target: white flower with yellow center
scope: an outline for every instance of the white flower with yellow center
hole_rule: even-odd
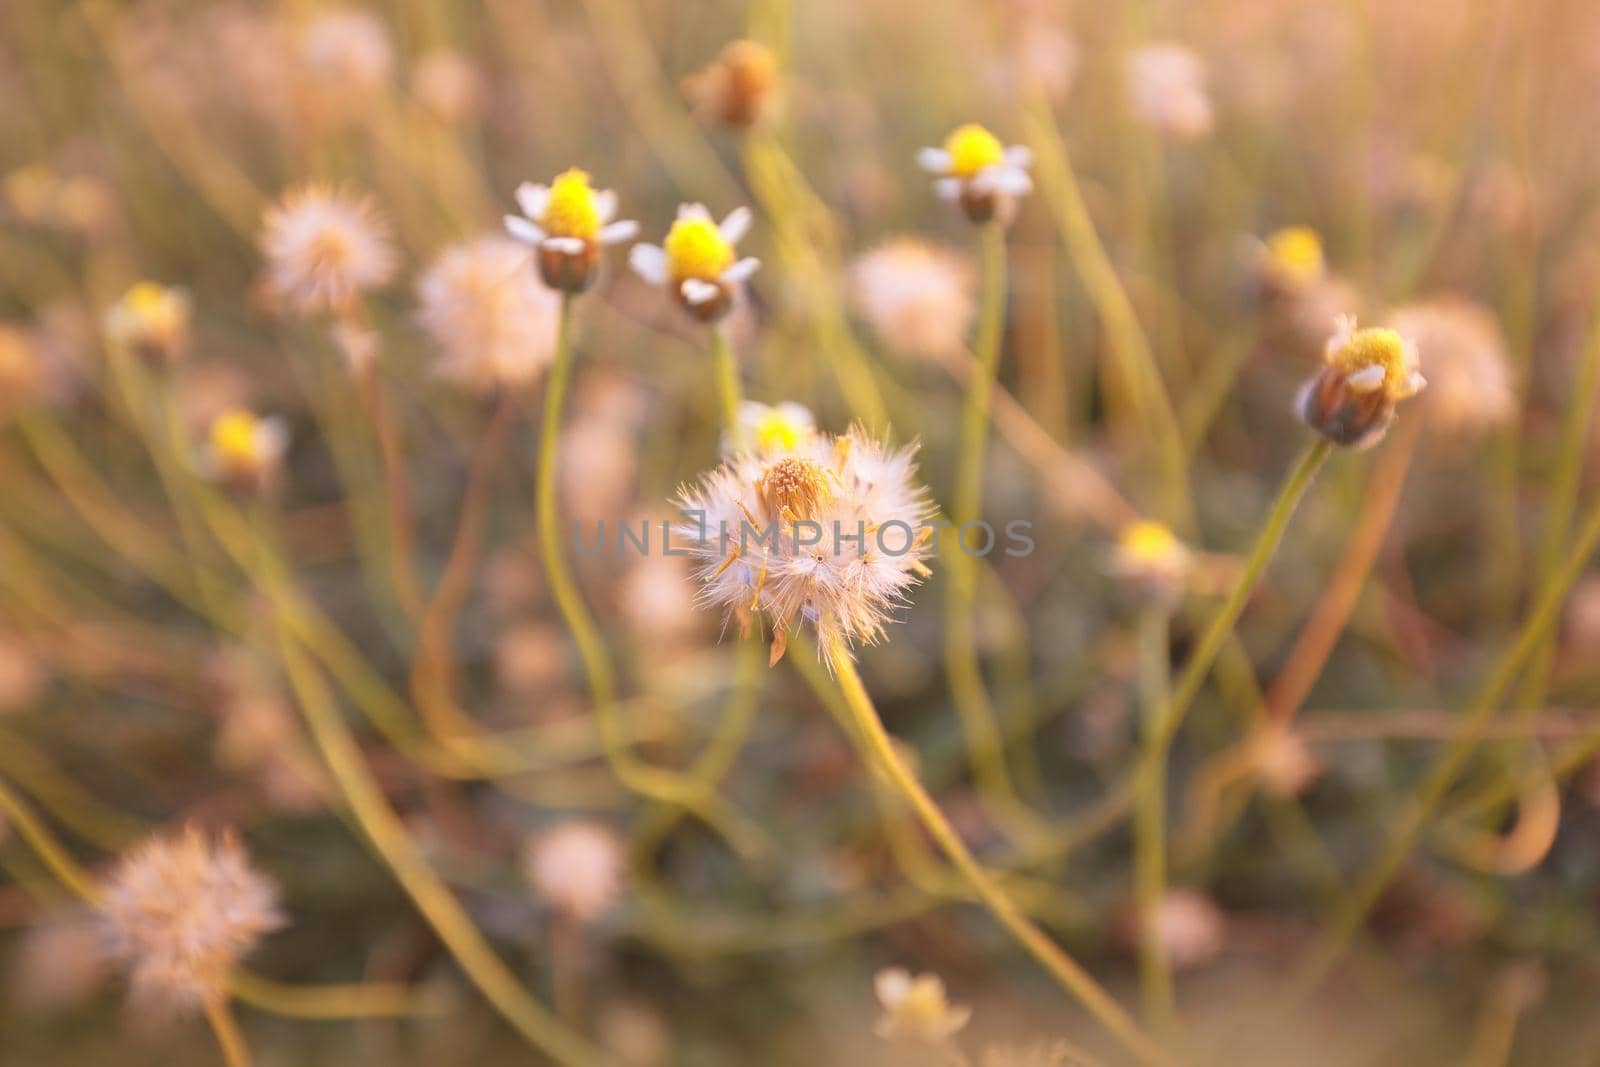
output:
[[[935,974],[926,973],[915,976],[903,968],[887,968],[876,975],[874,985],[883,1013],[874,1031],[882,1039],[936,1045],[947,1041],[968,1024],[972,1013],[970,1006],[951,1004],[943,980]]]
[[[268,484],[278,471],[289,442],[288,427],[279,417],[260,418],[246,409],[234,408],[225,411],[212,422],[198,461],[202,472],[214,479],[244,490],[258,489]]]
[[[880,640],[894,608],[906,603],[910,589],[926,575],[935,510],[925,489],[915,482],[914,446],[893,450],[855,428],[841,438],[815,432],[790,450],[740,453],[680,494],[679,505],[688,520],[674,535],[698,562],[703,601],[720,606],[745,629],[755,615],[763,615],[773,629],[772,663],[784,655],[790,628],[805,623],[815,629],[822,654],[831,659],[837,649]]]
[[[1189,550],[1167,526],[1154,520],[1142,519],[1128,524],[1119,532],[1113,564],[1114,571],[1141,592],[1162,600],[1170,599],[1182,593],[1192,562],[1192,556]]]
[[[597,273],[599,248],[631,239],[639,232],[637,223],[630,220],[613,221],[619,203],[613,190],[594,190],[589,173],[573,167],[557,176],[550,185],[523,183],[515,193],[523,216],[507,215],[504,220],[509,235],[537,249],[541,274],[548,285],[559,290],[578,293],[589,287]]]
[[[744,447],[759,453],[779,453],[796,451],[810,441],[816,431],[814,415],[802,405],[792,402],[769,405],[755,401],[744,401],[739,410],[739,438]],[[724,452],[732,453],[741,450],[735,447],[730,435],[724,434]]]
[[[1335,443],[1360,449],[1376,443],[1394,420],[1396,404],[1417,394],[1428,384],[1418,369],[1419,358],[1415,343],[1391,328],[1357,328],[1354,316],[1343,316],[1325,346],[1323,370],[1302,388],[1297,406],[1303,420]]]
[[[1032,190],[1032,182],[1027,170],[1032,164],[1032,152],[1024,146],[1005,146],[982,125],[966,124],[952,132],[941,147],[925,147],[919,151],[917,159],[923,169],[937,176],[935,189],[943,199],[959,204],[973,222],[986,222],[1000,212],[1002,219],[1010,212],[1016,199]]]
[[[732,308],[734,289],[748,280],[760,265],[758,258],[738,258],[735,247],[751,227],[752,215],[748,208],[736,208],[718,225],[703,204],[681,204],[676,219],[661,246],[642,243],[632,247],[629,260],[636,273],[654,285],[668,286],[684,308],[703,322],[715,321]]]
[[[183,290],[144,281],[134,285],[107,312],[105,326],[107,342],[155,361],[170,361],[180,356],[187,347],[191,315],[191,302]]]

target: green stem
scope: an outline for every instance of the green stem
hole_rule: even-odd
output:
[[[280,624],[277,631],[280,653],[300,709],[332,775],[356,819],[378,853],[473,984],[524,1037],[555,1060],[573,1067],[592,1067],[612,1062],[601,1052],[569,1028],[530,995],[484,937],[456,897],[432,869],[366,765],[359,746],[335,706],[323,678],[307,660],[296,639]]]
[[[927,831],[1002,926],[1142,1064],[1168,1066],[1176,1061],[1139,1029],[1132,1017],[1081,967],[1028,918],[995,879],[977,861],[937,805],[901,759],[870,698],[847,648],[836,639],[828,651],[867,755],[910,805]]]
[[[1287,999],[1296,1000],[1315,991],[1345,951],[1372,908],[1421,837],[1429,819],[1457,779],[1480,742],[1497,707],[1557,622],[1567,592],[1584,570],[1600,541],[1600,503],[1592,507],[1574,546],[1558,571],[1543,587],[1535,605],[1512,646],[1507,649],[1463,713],[1460,729],[1449,748],[1439,757],[1381,853],[1343,902],[1331,923],[1290,984]]]
[[[742,392],[738,365],[732,348],[722,327],[718,325],[711,328],[711,339],[724,427],[737,453],[743,448],[740,412],[742,405]]]
[[[1199,692],[1283,537],[1294,510],[1332,450],[1331,441],[1319,438],[1303,455],[1284,483],[1253,546],[1245,565],[1226,600],[1213,615],[1203,635],[1180,676],[1167,706],[1157,718],[1158,725],[1152,742],[1167,748],[1175,736],[1189,707]]]
[[[1020,801],[1005,760],[1005,748],[993,707],[984,686],[976,645],[974,619],[979,574],[977,560],[968,555],[961,542],[961,530],[981,516],[984,465],[992,400],[1002,346],[1007,280],[1005,231],[997,221],[982,229],[983,291],[975,341],[975,363],[968,381],[957,455],[957,469],[951,517],[956,541],[946,563],[949,574],[946,599],[945,666],[952,697],[968,743],[976,785],[992,815],[1014,835],[1035,838],[1046,832],[1042,821]]]
[[[1142,613],[1139,626],[1139,671],[1144,743],[1140,764],[1134,827],[1134,881],[1140,932],[1139,945],[1141,979],[1147,1023],[1161,1031],[1169,1030],[1174,1018],[1173,978],[1159,920],[1166,884],[1166,774],[1171,735],[1157,716],[1173,712],[1167,696],[1170,683],[1169,623],[1165,603],[1152,603]]]
[[[749,857],[765,852],[765,836],[759,828],[721,803],[699,784],[679,774],[645,764],[631,753],[627,726],[618,715],[615,677],[608,650],[567,566],[557,510],[557,462],[563,407],[573,362],[571,335],[573,297],[563,296],[555,356],[547,384],[537,472],[536,517],[541,558],[552,595],[578,649],[586,671],[596,721],[609,764],[620,781],[633,792],[690,810],[724,835],[733,846]]]

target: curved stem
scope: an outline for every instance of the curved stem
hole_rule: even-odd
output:
[[[968,379],[958,447],[956,480],[951,515],[956,544],[947,561],[949,576],[946,599],[945,664],[952,697],[967,740],[977,786],[991,814],[1016,837],[1035,838],[1047,832],[1042,820],[1021,802],[1006,764],[1004,743],[993,706],[985,689],[974,633],[979,563],[965,551],[960,533],[981,518],[983,475],[993,391],[1002,347],[1007,280],[1005,231],[997,221],[982,228],[983,292],[977,328],[974,366]]]
[[[1038,155],[1041,188],[1054,210],[1060,235],[1104,326],[1112,362],[1106,383],[1107,402],[1134,415],[1133,422],[1147,432],[1146,450],[1153,452],[1161,483],[1165,517],[1182,531],[1193,527],[1193,505],[1187,470],[1187,459],[1181,428],[1132,302],[1096,229],[1049,106],[1036,93],[1025,117],[1030,140]]]
[[[1341,957],[1372,908],[1421,837],[1429,819],[1460,774],[1482,738],[1492,716],[1519,674],[1532,660],[1557,621],[1568,590],[1585,568],[1600,541],[1600,504],[1592,506],[1574,546],[1559,569],[1544,586],[1533,609],[1511,647],[1505,651],[1461,717],[1460,732],[1436,762],[1384,848],[1351,893],[1344,898],[1331,923],[1296,974],[1285,995],[1291,1001],[1315,991]]]
[[[935,802],[901,760],[867,692],[848,650],[836,640],[829,652],[837,670],[840,685],[860,733],[859,740],[873,762],[910,804],[924,827],[997,920],[1054,977],[1057,982],[1107,1028],[1139,1062],[1149,1065],[1171,1065],[1176,1061],[1140,1030],[1135,1021],[1088,973],[1043,933],[1020,909],[994,878],[982,868]]]
[[[253,1062],[248,1046],[235,1020],[226,997],[212,997],[205,1002],[205,1014],[221,1048],[227,1067],[252,1067]]]
[[[430,866],[365,763],[358,744],[338,712],[320,674],[309,663],[293,637],[280,625],[277,641],[299,707],[333,777],[362,831],[471,981],[508,1022],[540,1050],[569,1067],[592,1067],[611,1061],[537,1002],[490,946],[456,897]]]
[[[424,606],[416,571],[415,512],[402,441],[375,362],[360,373],[360,392],[378,442],[383,468],[388,520],[388,550],[390,575],[396,597],[407,617],[415,622],[422,617]]]
[[[1283,485],[1253,546],[1250,554],[1226,601],[1217,609],[1179,678],[1167,706],[1157,719],[1158,742],[1165,748],[1177,732],[1188,709],[1197,695],[1272,557],[1300,500],[1332,450],[1331,441],[1319,438],[1304,454]]]
[[[555,356],[548,381],[540,435],[536,493],[537,529],[542,563],[554,599],[578,649],[586,671],[594,712],[609,764],[621,782],[636,793],[686,808],[725,835],[733,846],[748,856],[765,852],[765,834],[697,784],[676,773],[642,763],[630,752],[628,732],[617,711],[615,674],[604,641],[566,564],[557,509],[556,491],[558,450],[563,407],[573,362],[571,338],[572,296],[563,297]]]

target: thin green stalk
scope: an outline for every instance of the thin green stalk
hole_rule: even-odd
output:
[[[1037,927],[1022,911],[995,879],[980,865],[929,794],[902,761],[869,696],[847,648],[836,638],[828,652],[837,672],[838,681],[857,726],[866,755],[910,804],[923,826],[998,921],[1045,968],[1059,984],[1101,1023],[1139,1063],[1169,1067],[1177,1061],[1142,1031],[1132,1017],[1088,973]]]
[[[1163,517],[1180,530],[1191,530],[1194,524],[1184,436],[1131,300],[1097,232],[1048,104],[1037,98],[1027,110],[1026,119],[1030,139],[1038,156],[1041,190],[1054,211],[1061,238],[1105,328],[1111,363],[1105,386],[1109,405],[1133,414],[1132,424],[1143,428],[1145,449],[1153,452],[1162,490]]]
[[[495,952],[451,891],[433,870],[366,765],[359,746],[339,713],[321,675],[306,658],[297,640],[280,623],[276,640],[298,704],[339,790],[374,848],[468,977],[503,1017],[536,1047],[559,1062],[574,1067],[595,1067],[613,1062],[534,999]]]
[[[977,787],[992,816],[1013,835],[1035,839],[1047,832],[1042,820],[1021,802],[1006,763],[1005,747],[992,704],[984,687],[974,632],[979,564],[962,545],[961,532],[981,517],[984,465],[993,393],[1002,346],[1007,282],[1007,255],[1004,227],[997,221],[982,227],[983,289],[975,342],[975,365],[968,381],[958,446],[956,479],[951,514],[955,542],[946,561],[949,577],[946,599],[945,664],[952,697],[966,737]]]
[[[1590,435],[1591,414],[1597,387],[1600,383],[1600,310],[1593,316],[1583,347],[1570,401],[1563,420],[1554,469],[1548,489],[1543,533],[1535,566],[1535,583],[1542,588],[1559,564],[1568,541],[1576,508],[1583,460]],[[1543,705],[1547,696],[1556,649],[1553,635],[1539,644],[1513,700],[1514,706],[1530,715]],[[1516,768],[1508,761],[1512,774]]]
[[[1314,991],[1344,953],[1370,911],[1419,840],[1431,816],[1459,776],[1481,740],[1496,709],[1557,622],[1568,590],[1582,573],[1600,541],[1600,504],[1593,505],[1576,541],[1558,572],[1546,583],[1514,643],[1501,657],[1462,715],[1461,728],[1448,748],[1437,760],[1386,845],[1350,894],[1345,897],[1338,911],[1290,985],[1287,997],[1293,1001]]]
[[[1320,437],[1305,452],[1286,480],[1272,506],[1241,572],[1225,602],[1217,609],[1179,678],[1167,707],[1158,718],[1157,739],[1164,749],[1176,734],[1189,707],[1198,694],[1219,654],[1228,640],[1237,621],[1283,537],[1297,505],[1332,450],[1332,442]]]
[[[1173,713],[1168,697],[1170,682],[1169,624],[1166,604],[1153,601],[1142,611],[1139,623],[1139,692],[1143,713],[1143,739],[1134,823],[1134,883],[1139,925],[1139,958],[1146,1022],[1160,1032],[1170,1031],[1175,1015],[1173,977],[1159,922],[1160,912],[1166,889],[1166,773],[1171,734],[1157,716]]]
[[[253,1060],[247,1043],[234,1017],[226,996],[207,998],[204,1007],[205,1015],[221,1049],[227,1067],[253,1067]]]
[[[723,329],[720,325],[711,328],[711,341],[716,372],[723,425],[737,452],[742,446],[740,411],[742,404],[742,392],[739,370],[734,353]]]
[[[690,810],[721,832],[747,857],[760,855],[766,848],[764,832],[687,777],[640,762],[629,749],[628,728],[618,715],[615,674],[604,641],[565,562],[556,495],[558,446],[565,398],[573,363],[571,336],[573,297],[565,295],[560,313],[556,351],[547,386],[540,436],[536,494],[538,540],[545,574],[558,608],[574,640],[587,673],[591,700],[608,762],[619,780],[633,792]]]

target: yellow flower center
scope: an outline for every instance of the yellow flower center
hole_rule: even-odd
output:
[[[968,124],[960,127],[948,136],[943,148],[950,158],[950,176],[969,180],[988,168],[1003,163],[1005,157],[1004,148],[999,140],[982,126],[975,124]]]
[[[175,292],[152,282],[136,283],[123,297],[123,307],[142,324],[154,333],[179,326],[184,312],[184,302]]]
[[[767,468],[756,482],[756,492],[768,517],[789,520],[807,520],[813,518],[831,496],[827,473],[821,465],[811,460],[797,457],[788,457]]]
[[[1125,560],[1132,564],[1153,565],[1168,565],[1181,557],[1183,549],[1178,539],[1167,526],[1152,520],[1139,520],[1128,525],[1121,533],[1119,539],[1119,548]]]
[[[669,231],[664,243],[670,276],[675,283],[690,279],[714,282],[734,263],[735,253],[731,244],[724,238],[716,224],[709,219],[690,217],[677,219]]]
[[[1367,328],[1354,331],[1343,344],[1328,355],[1327,363],[1345,376],[1373,366],[1381,366],[1384,371],[1383,391],[1390,400],[1399,400],[1410,396],[1417,390],[1413,380],[1412,358],[1405,342],[1399,333],[1390,328]]]
[[[589,174],[574,167],[557,176],[551,184],[545,208],[539,223],[551,236],[575,238],[588,242],[595,241],[599,235],[601,220]]]
[[[788,413],[777,409],[772,409],[763,414],[754,427],[755,445],[760,452],[788,452],[796,449],[810,437],[812,429],[808,424]]]
[[[213,422],[210,431],[210,445],[217,462],[227,470],[249,469],[255,466],[258,458],[256,448],[259,423],[254,414],[242,409],[231,409],[218,416]]]
[[[1267,241],[1268,262],[1274,274],[1296,285],[1307,285],[1321,278],[1324,267],[1324,253],[1321,239],[1315,230],[1304,226],[1294,226],[1281,229],[1272,234]]]

